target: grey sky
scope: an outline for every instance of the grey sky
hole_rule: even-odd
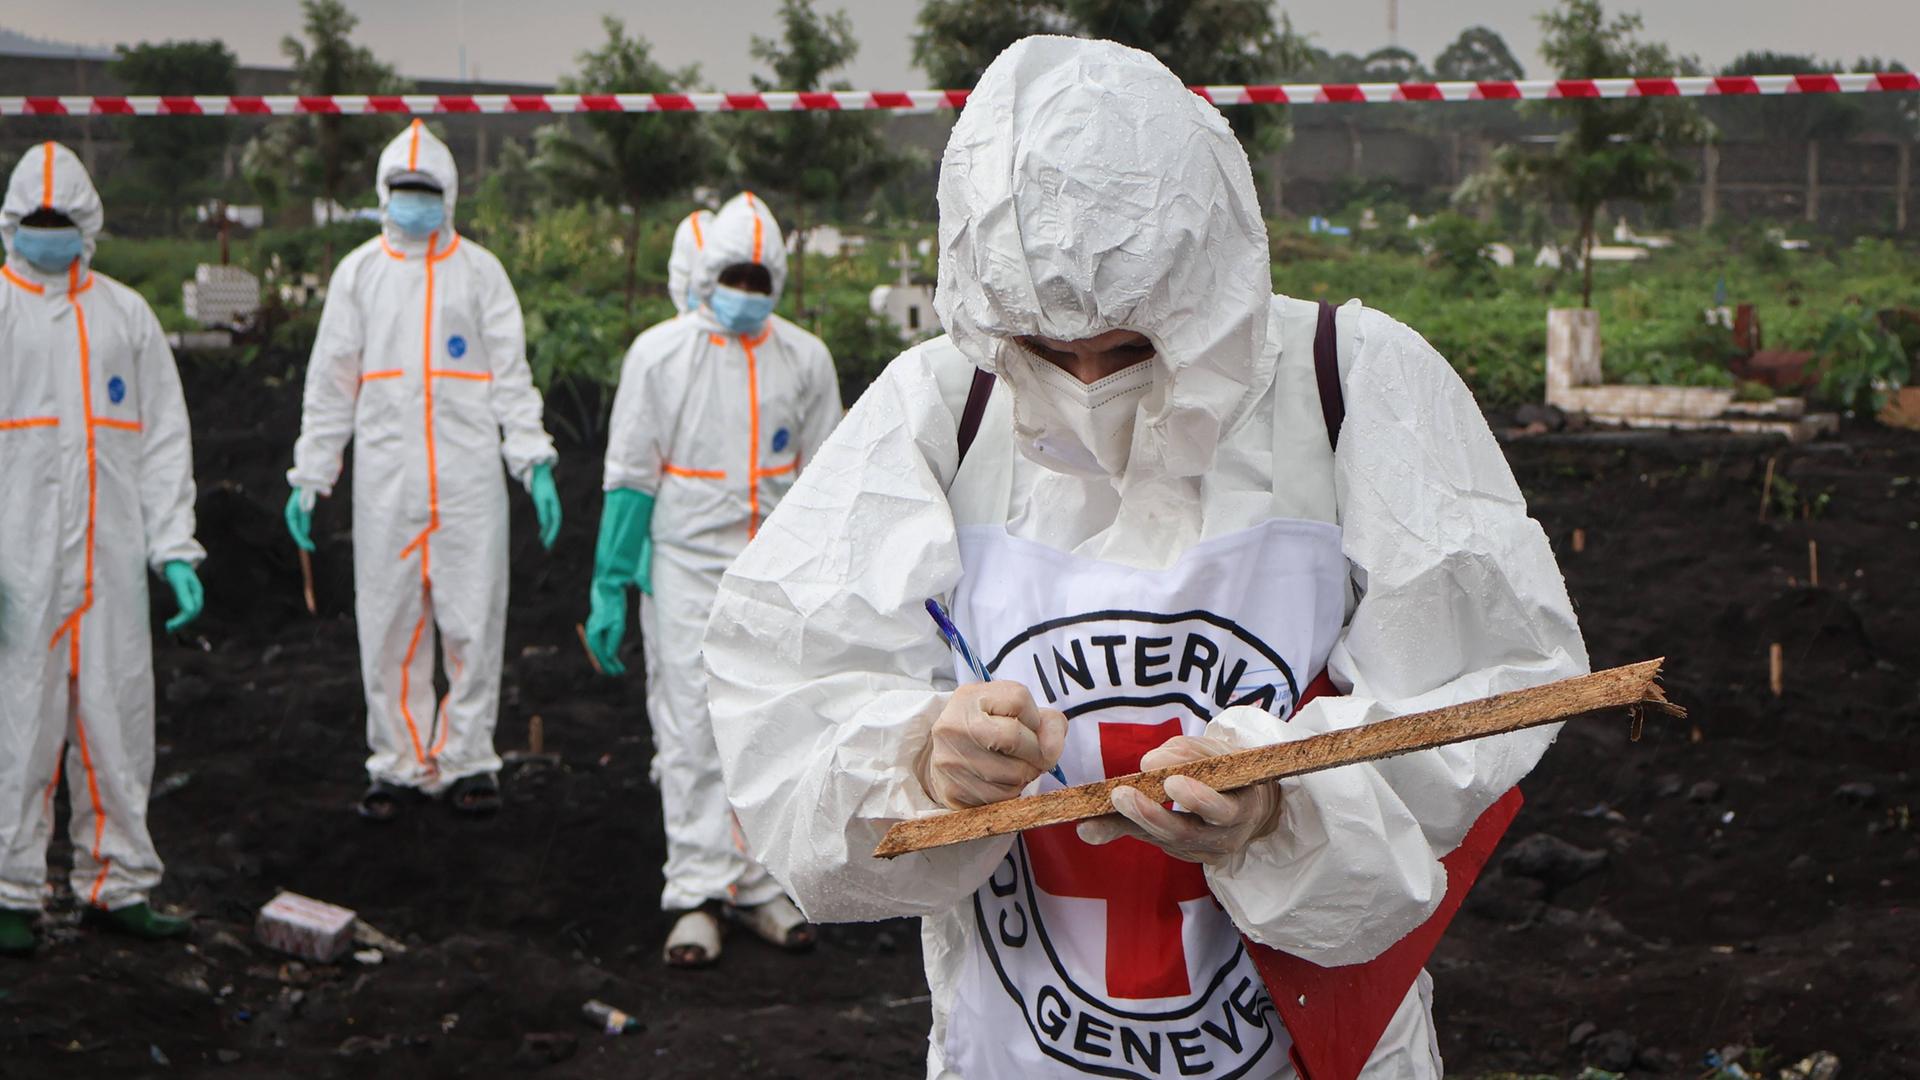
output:
[[[612,10],[655,44],[657,57],[671,64],[700,63],[706,81],[717,89],[744,89],[755,67],[748,50],[752,34],[769,34],[777,0],[464,0],[344,0],[361,19],[358,37],[408,76],[457,75],[460,43],[465,40],[469,73],[487,78],[547,82],[571,68],[573,55],[601,39],[600,15]],[[1911,0],[1672,0],[1610,1],[1609,10],[1641,10],[1650,34],[1715,66],[1750,48],[1796,51],[1846,58],[1891,51],[1910,65],[1920,63],[1920,3]],[[280,36],[298,29],[296,0],[68,0],[55,4],[0,0],[0,25],[40,37],[92,44],[187,38],[221,37],[245,63],[278,64]],[[1400,0],[1400,42],[1428,61],[1465,26],[1484,23],[1502,34],[1532,74],[1544,74],[1533,16],[1551,0]],[[919,88],[925,80],[911,65],[909,41],[918,0],[819,0],[821,9],[849,11],[863,48],[848,78],[860,88]],[[1386,43],[1386,0],[1286,0],[1276,5],[1323,48],[1363,53]]]

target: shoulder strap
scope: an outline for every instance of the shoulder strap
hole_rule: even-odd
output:
[[[958,452],[956,471],[965,458],[978,433],[995,381],[995,375],[982,369],[975,369],[968,395],[961,415],[957,434]]]
[[[1339,436],[1344,418],[1344,399],[1339,369],[1336,324],[1336,307],[1322,299],[1319,303],[1318,323],[1314,345],[1314,362],[1321,407],[1330,445],[1337,450]]]

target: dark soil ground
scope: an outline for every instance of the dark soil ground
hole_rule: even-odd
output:
[[[480,823],[425,804],[391,827],[366,826],[349,809],[363,783],[364,729],[351,611],[350,542],[344,490],[317,515],[320,616],[304,612],[297,561],[280,523],[284,470],[297,426],[298,382],[190,365],[209,611],[187,638],[158,639],[159,749],[151,827],[170,871],[155,900],[196,915],[191,944],[135,944],[75,927],[70,897],[56,905],[39,958],[0,964],[0,1077],[492,1076],[537,1069],[553,1077],[910,1076],[921,1070],[928,1014],[913,923],[828,928],[816,954],[795,958],[736,936],[717,970],[671,975],[659,963],[661,830],[639,682],[596,679],[577,643],[597,518],[599,461],[591,431],[562,443],[567,529],[551,557],[537,548],[529,502],[516,494],[512,612],[500,748],[519,747],[535,714],[562,766],[509,772],[504,813]],[[1726,439],[1521,440],[1508,447],[1518,476],[1560,552],[1597,667],[1666,654],[1670,695],[1694,710],[1690,722],[1649,720],[1642,740],[1629,743],[1625,721],[1573,725],[1525,786],[1529,801],[1504,850],[1542,833],[1583,849],[1489,874],[1432,961],[1444,1054],[1457,1076],[1513,1071],[1571,1076],[1589,1062],[1631,1065],[1636,1075],[1695,1076],[1709,1047],[1768,1047],[1777,1066],[1822,1048],[1840,1054],[1847,1077],[1920,1077],[1920,842],[1910,822],[1920,748],[1920,439],[1862,428],[1802,450]],[[346,905],[409,949],[378,964],[294,965],[251,942],[252,913],[282,887]],[[584,1026],[579,1005],[596,996],[640,1015],[645,1032],[609,1039]],[[1786,694],[1768,691],[1768,643],[1784,645]],[[1776,507],[1757,520],[1768,457],[1777,455]],[[1820,586],[1807,584],[1807,540],[1820,542]],[[556,400],[550,409],[577,431],[582,410]]]

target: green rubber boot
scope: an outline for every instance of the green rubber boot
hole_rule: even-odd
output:
[[[190,929],[190,920],[160,913],[154,910],[144,901],[109,911],[89,907],[85,910],[84,921],[107,930],[146,940],[157,940],[184,937]]]
[[[17,956],[28,956],[34,952],[37,944],[33,928],[39,912],[0,908],[0,955]]]

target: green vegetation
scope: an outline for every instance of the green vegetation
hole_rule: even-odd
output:
[[[565,124],[551,125],[540,132],[540,153],[533,163],[558,194],[580,203],[602,203],[624,211],[626,224],[618,230],[626,239],[624,294],[627,315],[634,312],[642,214],[680,197],[714,173],[720,153],[708,122],[662,122],[658,117],[621,113],[592,114],[583,119],[584,131]],[[671,72],[654,60],[645,38],[628,36],[621,21],[608,15],[602,21],[608,40],[598,49],[580,53],[578,74],[560,81],[560,89],[565,93],[662,92],[686,90],[698,81],[697,66]]]
[[[725,127],[737,174],[748,188],[767,195],[783,216],[783,228],[800,252],[804,252],[809,226],[833,215],[844,217],[867,205],[883,185],[904,174],[912,159],[890,145],[881,120],[869,114],[833,110],[772,115],[747,113],[729,118]],[[751,54],[769,69],[771,76],[753,76],[756,89],[807,91],[852,89],[849,83],[829,77],[852,61],[859,49],[845,11],[826,16],[815,11],[812,0],[783,0],[779,14],[781,38],[752,37]],[[791,262],[788,286],[796,309],[808,311],[806,260],[798,257]]]
[[[1558,130],[1553,147],[1510,145],[1485,177],[1454,197],[1461,205],[1492,192],[1487,219],[1443,211],[1444,200],[1381,180],[1356,179],[1337,188],[1351,238],[1310,234],[1292,220],[1270,223],[1275,289],[1301,298],[1361,299],[1417,328],[1453,363],[1486,406],[1500,408],[1542,399],[1546,310],[1589,303],[1600,311],[1609,381],[1733,387],[1741,400],[1767,400],[1768,388],[1731,378],[1732,334],[1702,319],[1723,280],[1726,302],[1757,304],[1768,346],[1820,354],[1818,395],[1832,405],[1864,412],[1912,377],[1920,342],[1920,286],[1915,249],[1882,239],[1819,239],[1809,251],[1784,251],[1762,223],[1741,223],[1687,236],[1643,262],[1535,270],[1532,254],[1571,220],[1585,245],[1621,204],[1665,199],[1683,170],[1674,153],[1718,126],[1816,139],[1920,134],[1920,96],[1810,96],[1693,103],[1659,99],[1544,102],[1525,114],[1510,105],[1402,105],[1393,113],[1408,125],[1504,132]],[[628,345],[641,329],[673,314],[663,283],[673,227],[698,196],[711,202],[747,186],[768,194],[790,235],[826,222],[868,242],[854,255],[794,257],[781,313],[821,335],[835,355],[850,402],[902,347],[896,331],[867,306],[873,286],[896,279],[895,251],[932,235],[926,175],[870,114],[815,113],[667,116],[608,114],[560,118],[533,141],[507,139],[480,180],[462,190],[458,228],[499,255],[516,283],[527,318],[529,360],[561,423],[590,438]],[[128,121],[129,163],[105,179],[113,232],[101,242],[98,266],[143,291],[170,330],[187,329],[179,290],[199,263],[220,261],[214,230],[185,213],[199,199],[256,197],[267,205],[269,228],[231,235],[231,260],[261,276],[266,289],[261,340],[223,358],[298,366],[312,340],[319,304],[297,300],[305,282],[323,283],[339,255],[374,235],[368,221],[306,227],[308,196],[368,206],[375,155],[402,121],[393,117],[313,116],[244,127],[225,120]],[[1427,65],[1401,48],[1337,54],[1313,46],[1261,0],[1123,3],[1106,0],[921,0],[913,60],[939,85],[967,87],[1006,43],[1032,32],[1096,33],[1150,50],[1190,83],[1513,77],[1521,67],[1499,34],[1471,27]],[[1692,71],[1698,64],[1644,38],[1636,16],[1607,14],[1598,0],[1562,0],[1543,20],[1546,56],[1564,76]],[[827,0],[782,0],[779,38],[752,38],[761,89],[829,88],[858,49],[850,21]],[[353,34],[357,20],[338,0],[302,0],[303,36],[282,42],[302,93],[391,93],[406,84]],[[698,69],[669,69],[644,39],[610,18],[598,47],[580,53],[568,92],[692,90],[702,85]],[[173,42],[124,48],[114,70],[138,92],[227,90],[235,76],[232,54],[216,42]],[[1277,108],[1229,113],[1250,148],[1272,146],[1285,134],[1285,113]],[[1729,72],[1837,67],[1801,55],[1748,54]],[[220,179],[215,163],[249,132],[240,179]],[[1500,268],[1490,256],[1495,240],[1514,245],[1520,265]],[[1898,70],[1894,60],[1867,59],[1853,67]],[[1374,106],[1322,105],[1336,117]],[[1419,228],[1402,226],[1411,210],[1429,217]]]
[[[1548,101],[1530,107],[1556,116],[1565,126],[1549,152],[1542,154],[1514,144],[1499,148],[1490,171],[1466,185],[1465,195],[1480,194],[1569,207],[1578,226],[1578,250],[1587,269],[1582,288],[1582,307],[1591,307],[1593,278],[1591,254],[1602,208],[1627,202],[1659,204],[1671,201],[1690,171],[1672,151],[1707,139],[1711,130],[1693,103],[1681,99],[1639,98],[1602,101]],[[1637,15],[1618,15],[1609,20],[1598,0],[1562,0],[1560,8],[1537,17],[1545,33],[1541,49],[1562,79],[1607,77],[1630,71],[1641,76],[1692,74],[1694,65],[1675,57],[1666,46],[1639,39],[1643,19]]]
[[[1831,357],[1823,396],[1839,406],[1870,408],[1875,385],[1908,383],[1915,345],[1873,321],[1875,311],[1920,307],[1915,250],[1872,238],[1783,253],[1754,230],[1690,235],[1643,263],[1599,265],[1594,278],[1594,305],[1601,313],[1609,381],[1733,386],[1725,361],[1732,344],[1726,331],[1705,325],[1702,314],[1724,276],[1730,301],[1756,304],[1769,347],[1812,350]],[[1487,407],[1511,407],[1543,396],[1546,309],[1578,303],[1580,281],[1575,272],[1494,266],[1479,254],[1488,232],[1470,220],[1443,218],[1418,231],[1386,226],[1351,239],[1309,235],[1296,223],[1272,222],[1274,289],[1298,297],[1340,302],[1353,296],[1412,325],[1448,357]],[[673,314],[665,292],[665,266],[678,208],[641,216],[635,228],[638,298],[630,316],[622,304],[627,219],[609,207],[576,204],[526,216],[506,211],[496,192],[483,191],[461,217],[461,229],[500,254],[519,289],[528,324],[530,357],[540,384],[612,382],[627,346],[640,329]],[[806,256],[814,297],[803,315],[787,295],[780,311],[821,335],[836,356],[849,403],[902,347],[891,326],[871,315],[866,301],[873,284],[893,279],[893,241],[915,233],[875,232],[865,252],[834,258]],[[143,291],[172,329],[184,328],[178,289],[197,263],[216,259],[214,242],[109,237],[101,245],[97,265]],[[373,234],[371,224],[352,223],[321,230],[270,230],[234,243],[234,261],[261,273],[274,258],[289,272],[319,272],[324,242],[343,252]],[[280,315],[275,344],[298,349],[302,322],[298,312]]]
[[[1884,240],[1865,238],[1801,252],[1782,252],[1755,228],[1684,236],[1646,262],[1596,266],[1592,305],[1600,311],[1608,381],[1733,386],[1724,362],[1732,343],[1723,332],[1705,326],[1701,312],[1712,304],[1716,282],[1725,277],[1730,301],[1755,303],[1770,348],[1821,351],[1833,319],[1855,302],[1867,312],[1920,305],[1920,279],[1914,273],[1916,253]],[[1407,254],[1408,232],[1388,226],[1352,239],[1308,235],[1295,224],[1272,224],[1275,290],[1302,298],[1341,301],[1355,296],[1415,327],[1453,363],[1486,406],[1501,407],[1543,399],[1546,309],[1579,305],[1582,282],[1576,272],[1467,264],[1465,275],[1456,268],[1460,246],[1449,256],[1434,236],[1434,255]]]
[[[277,119],[247,145],[241,167],[258,198],[271,209],[288,204],[292,196],[315,196],[344,204],[372,187],[369,181],[380,150],[405,123],[397,118],[326,114]],[[295,72],[295,91],[303,95],[398,94],[407,92],[411,86],[364,46],[353,44],[349,37],[359,20],[337,0],[301,0],[305,41],[290,35],[282,39],[281,50]]]

